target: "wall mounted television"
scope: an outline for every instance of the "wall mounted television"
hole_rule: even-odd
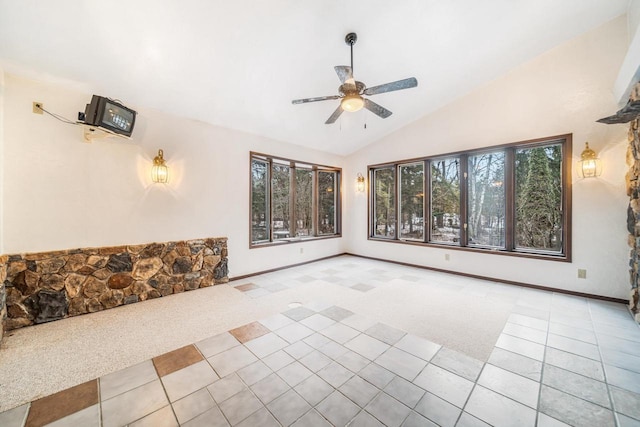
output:
[[[86,105],[84,122],[89,125],[100,127],[108,130],[128,137],[131,136],[134,126],[137,112],[111,99],[93,94],[91,103]]]

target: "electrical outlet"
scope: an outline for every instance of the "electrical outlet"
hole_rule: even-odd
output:
[[[450,259],[450,254],[447,253],[444,255],[445,261],[449,261]]]
[[[42,115],[43,113],[43,107],[44,107],[43,103],[35,101],[32,104],[32,111],[34,114],[38,114]]]
[[[300,250],[300,254],[303,254],[304,252],[304,248],[301,247]]]
[[[586,275],[587,273],[586,269],[578,269],[578,278],[582,279],[586,279]]]

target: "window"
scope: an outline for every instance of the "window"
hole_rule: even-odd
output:
[[[340,180],[341,170],[337,168],[309,164],[255,153],[251,153],[251,221],[250,242],[253,247],[266,244],[276,244],[315,238],[340,235]]]
[[[374,191],[373,189],[375,211],[374,218],[374,235],[378,237],[395,238],[395,169],[392,167],[374,170]]]
[[[559,143],[537,147],[516,149],[515,181],[516,225],[516,247],[520,248],[554,252],[560,252],[562,247],[562,147]]]
[[[431,209],[432,229],[430,241],[437,242],[446,242],[451,243],[460,241],[460,183],[459,158],[455,157],[431,161]]]
[[[371,189],[369,238],[437,245],[496,253],[570,261],[570,184],[571,135],[560,136],[434,157],[369,167]]]
[[[276,163],[272,163],[271,168],[272,173],[271,182],[272,214],[272,219],[273,239],[278,239],[289,238],[291,233],[290,215],[291,211],[290,198],[291,170],[289,166]]]
[[[313,196],[313,170],[305,168],[296,168],[296,181],[295,204],[294,213],[295,211],[297,236],[313,236],[314,232],[313,225],[313,206],[312,202]]]
[[[468,197],[468,242],[470,246],[477,246],[501,248],[505,248],[505,206],[504,171],[505,151],[498,151],[478,154],[468,156]]]
[[[400,234],[398,238],[406,240],[422,240],[424,236],[424,162],[416,163],[399,166],[400,186],[399,217],[400,223],[399,230]]]
[[[270,211],[268,194],[269,182],[269,166],[268,162],[254,159],[251,164],[251,186],[252,190],[251,197],[251,203],[252,239],[255,243],[260,242],[269,241],[270,230],[269,211]]]
[[[336,211],[337,179],[337,172],[333,171],[319,171],[318,172],[318,235],[336,234],[337,213]]]

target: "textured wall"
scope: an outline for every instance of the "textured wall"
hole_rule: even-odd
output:
[[[1,280],[0,298],[6,290],[6,309],[8,316],[4,325],[7,330],[102,310],[136,302],[227,282],[228,278],[227,238],[208,238],[194,240],[111,247],[79,249],[5,256],[6,261],[0,268],[0,279],[6,271],[6,280]]]

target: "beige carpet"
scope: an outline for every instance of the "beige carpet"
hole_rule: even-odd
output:
[[[315,301],[331,303],[462,352],[481,360],[486,361],[521,292],[525,292],[520,288],[442,274],[347,256],[342,256],[267,275],[269,283],[285,282],[298,284],[257,298],[232,288],[254,280],[245,280],[189,292],[9,332],[0,346],[0,412],[58,391],[124,368],[194,342],[285,310],[291,302],[311,303]],[[339,273],[345,265],[352,271],[376,268],[383,269],[389,280],[366,292],[318,279],[328,268]],[[304,283],[293,279],[302,275],[314,278]]]

